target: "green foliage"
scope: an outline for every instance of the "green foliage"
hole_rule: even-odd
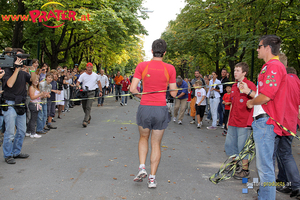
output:
[[[177,72],[182,71],[184,60],[187,60],[189,64],[188,72],[184,72],[185,77],[193,74],[194,69],[199,69],[202,74],[207,74],[214,70],[219,74],[222,68],[227,68],[233,76],[234,65],[242,61],[247,62],[251,67],[252,59],[252,52],[254,52],[254,70],[253,68],[254,80],[264,61],[257,59],[256,49],[259,37],[266,34],[276,34],[283,39],[282,51],[287,55],[289,61],[289,65],[300,71],[300,59],[299,32],[300,20],[299,15],[300,9],[300,2],[291,0],[255,0],[208,0],[204,1],[188,0],[186,5],[177,17],[175,21],[171,21],[166,31],[162,34],[162,38],[166,40],[168,47],[167,61],[175,64]]]
[[[65,65],[72,66],[76,63],[84,65],[88,62],[92,62],[97,65],[97,72],[102,67],[109,70],[122,63],[123,67],[127,66],[130,59],[129,52],[133,50],[141,54],[137,56],[142,56],[142,52],[139,44],[140,42],[139,35],[148,34],[138,19],[138,11],[141,7],[142,0],[126,0],[122,1],[110,0],[87,0],[83,1],[79,0],[67,1],[63,0],[57,1],[63,5],[53,4],[42,7],[49,0],[23,0],[27,13],[32,10],[46,11],[48,13],[52,10],[68,10],[76,12],[76,20],[66,21],[58,20],[51,18],[46,22],[35,23],[28,21],[24,23],[23,34],[24,46],[20,46],[31,54],[33,58],[37,58],[38,47],[37,43],[40,42],[40,49],[39,59],[50,64],[53,69],[60,65]],[[2,47],[11,46],[12,31],[15,27],[13,22],[5,22],[1,21],[0,39]],[[12,1],[1,2],[0,6],[6,10],[8,14],[15,14],[18,7],[17,0]],[[43,25],[52,26],[57,26],[63,23],[65,24],[58,28],[49,28]],[[135,48],[128,48],[128,44],[135,45]],[[147,17],[144,13],[143,18]]]

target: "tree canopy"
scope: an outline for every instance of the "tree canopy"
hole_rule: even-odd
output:
[[[251,72],[255,79],[264,61],[257,59],[256,49],[259,41],[258,40],[262,35],[271,34],[277,34],[283,41],[281,51],[287,55],[289,66],[295,68],[299,73],[300,69],[300,51],[299,40],[300,36],[299,32],[300,20],[299,15],[300,9],[300,2],[292,0],[208,0],[204,1],[194,0],[186,0],[186,5],[174,21],[169,22],[167,30],[162,34],[162,38],[166,40],[168,47],[166,57],[167,61],[173,63],[180,75],[184,77],[192,76],[194,70],[199,69],[202,74],[206,74],[216,71],[219,75],[222,68],[226,68],[233,74],[235,64],[242,61],[247,63],[251,67],[253,61],[254,68]],[[252,60],[252,54],[254,54],[254,59]]]
[[[97,65],[97,71],[101,68],[112,72],[117,65],[122,66],[124,72],[128,70],[123,67],[135,65],[140,60],[136,57],[143,57],[142,46],[141,41],[139,36],[147,33],[138,18],[148,18],[145,13],[138,13],[142,8],[142,0],[126,0],[122,1],[112,0],[90,0],[82,1],[78,0],[68,1],[50,2],[46,0],[25,0],[21,1],[15,0],[9,0],[7,1],[1,1],[0,5],[2,9],[2,16],[0,35],[1,46],[3,49],[8,46],[16,48],[17,47],[23,48],[35,58],[36,58],[39,51],[39,61],[49,63],[52,69],[60,65],[74,66],[74,64],[84,64],[88,62],[92,62]],[[20,19],[3,20],[10,15],[13,17],[20,15]],[[29,16],[29,20],[21,20],[21,16]],[[45,12],[45,18],[42,17]],[[76,16],[72,16],[75,12]],[[33,16],[36,16],[35,21]]]

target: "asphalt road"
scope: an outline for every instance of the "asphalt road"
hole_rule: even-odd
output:
[[[242,189],[248,187],[242,181],[233,179],[221,182],[215,185],[207,179],[220,168],[221,164],[227,159],[224,149],[225,137],[221,135],[223,129],[212,131],[207,130],[208,122],[204,122],[204,127],[200,130],[194,125],[189,124],[190,117],[185,115],[182,126],[170,121],[163,139],[161,160],[156,177],[158,182],[157,189],[147,189],[147,182],[135,183],[133,179],[137,172],[139,163],[138,158],[138,145],[139,135],[135,117],[139,103],[134,100],[129,100],[128,105],[123,107],[112,98],[105,100],[104,107],[98,107],[95,101],[93,105],[91,124],[86,128],[82,128],[83,112],[81,106],[76,106],[68,113],[63,114],[61,119],[55,118],[57,122],[52,124],[59,128],[52,130],[39,139],[26,138],[21,152],[30,154],[29,158],[24,160],[18,159],[16,165],[9,165],[0,159],[0,200],[33,200],[37,199],[54,200],[80,200],[93,199],[97,200],[124,199],[195,199],[238,200],[242,199],[251,200],[256,198],[256,187],[250,189],[248,194],[243,194]],[[294,156],[299,166],[300,142],[295,140],[293,144]],[[250,164],[251,178],[258,177],[254,161]],[[289,199],[289,196],[277,193],[277,199]],[[150,173],[150,163],[148,154],[146,169]],[[3,159],[3,154],[1,150],[0,155]]]

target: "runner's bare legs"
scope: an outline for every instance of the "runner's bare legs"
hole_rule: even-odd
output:
[[[160,149],[161,142],[164,132],[164,130],[152,130],[151,141],[151,154],[150,158],[151,170],[151,175],[155,175],[160,161],[161,155],[161,147]],[[139,156],[140,164],[145,164],[148,151],[148,142],[150,134],[150,129],[143,129],[140,125],[139,127],[140,137],[139,144],[139,148],[138,146],[139,152]]]

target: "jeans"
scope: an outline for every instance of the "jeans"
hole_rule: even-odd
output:
[[[0,115],[0,132],[4,132],[4,130],[2,129],[4,122],[3,124],[4,119],[3,116]]]
[[[220,101],[218,107],[219,121],[219,125],[222,125],[224,121],[224,114],[225,110],[225,106],[226,105],[222,104],[223,99],[222,101],[222,97],[220,97]]]
[[[103,88],[102,89],[102,97],[99,97],[98,100],[98,104],[103,104],[104,102],[104,98],[106,90],[106,87],[105,87]],[[99,96],[100,90],[97,90],[97,94],[96,92],[97,98]]]
[[[111,92],[113,95],[114,91],[114,84],[110,84]],[[110,92],[110,91],[109,90],[109,92]]]
[[[36,133],[35,128],[37,127],[35,127],[37,123],[37,121],[39,110],[37,108],[37,104],[35,103],[30,102],[29,104],[29,108],[31,115],[31,117],[28,123],[27,129],[27,133],[31,133],[31,135],[34,135]]]
[[[5,125],[6,129],[4,133],[3,146],[3,150],[4,158],[6,158],[10,156],[18,156],[21,152],[22,147],[26,129],[26,114],[20,115],[18,115],[13,107],[9,106],[7,111],[3,111]],[[6,101],[7,104],[15,104],[15,101]],[[16,134],[14,134],[15,132],[15,126],[16,128]]]
[[[250,134],[250,128],[245,128],[232,126],[228,126],[228,131],[226,136],[225,145],[225,151],[227,155],[227,156],[238,155],[244,147],[245,145],[245,143],[248,138]],[[248,155],[247,157],[246,155],[244,159],[248,159]]]
[[[277,135],[275,139],[274,160],[274,164],[275,162],[275,157],[277,157],[279,173],[278,174],[278,179],[283,182],[288,183],[286,182],[291,182],[291,186],[292,190],[295,190],[300,189],[300,177],[297,165],[292,154],[292,149],[291,147],[292,141],[294,137],[292,136],[279,136]]]
[[[266,123],[269,118],[260,118],[260,119],[253,121],[252,125],[253,129],[253,134],[256,150],[256,164],[260,181],[260,185],[258,195],[258,200],[275,200],[276,192],[276,186],[268,186],[268,184],[275,184],[275,173],[273,159],[274,150],[276,133],[274,133],[274,125],[267,125]]]
[[[38,116],[37,123],[37,127],[36,131],[39,132],[41,132],[44,128],[46,124],[47,116],[47,103],[43,103],[39,105],[43,106],[42,107],[42,110],[39,111]]]
[[[221,98],[210,98],[210,108],[212,109],[210,109],[212,117],[212,125],[213,127],[217,127],[217,111],[220,99]]]
[[[127,96],[122,96],[122,102],[124,105],[124,98],[125,100],[125,104],[127,104]],[[122,91],[122,95],[128,94],[128,91]]]
[[[118,100],[118,96],[121,100],[121,98],[120,94],[121,96],[122,86],[120,85],[115,85],[115,90],[116,100]]]

